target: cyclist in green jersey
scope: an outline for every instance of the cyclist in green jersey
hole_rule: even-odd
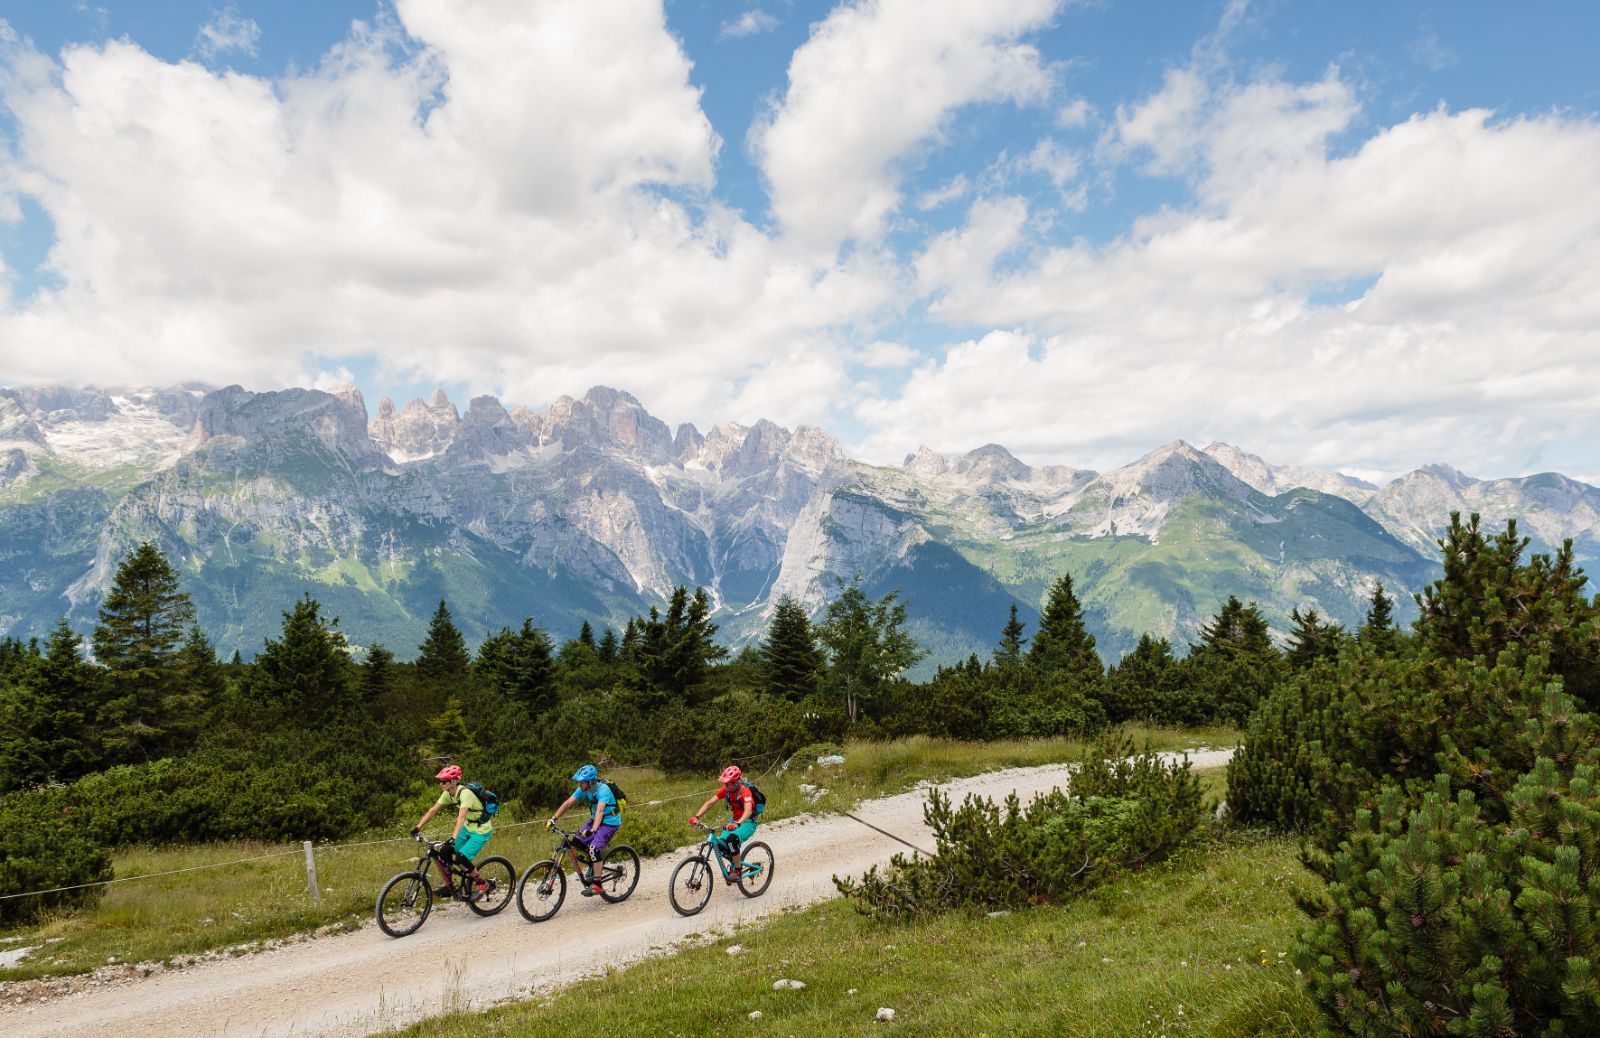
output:
[[[487,888],[472,863],[493,835],[492,822],[478,796],[462,783],[462,769],[455,765],[448,765],[439,771],[435,778],[443,789],[439,799],[428,809],[412,832],[415,836],[441,808],[456,807],[456,819],[452,837],[454,853],[471,869],[475,892]],[[436,896],[447,898],[453,895],[450,887],[446,885],[434,890]]]

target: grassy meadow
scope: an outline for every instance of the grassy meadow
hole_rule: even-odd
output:
[[[124,879],[253,858],[257,860],[111,885],[95,907],[51,916],[40,924],[0,933],[0,938],[21,938],[1,945],[0,950],[44,945],[15,966],[0,969],[0,981],[83,973],[110,963],[159,961],[223,950],[238,954],[254,943],[284,939],[328,926],[356,925],[370,919],[377,890],[388,877],[407,868],[416,858],[404,835],[435,794],[420,785],[416,798],[400,809],[391,829],[349,836],[338,844],[386,841],[362,846],[319,845],[315,859],[322,905],[311,905],[300,845],[241,842],[121,849],[114,854],[115,876]],[[774,774],[775,761],[752,761],[749,770],[767,795],[769,820],[810,811],[845,811],[862,799],[904,791],[918,781],[964,777],[1004,767],[1039,765],[1074,760],[1084,747],[1073,739],[1022,740],[972,743],[916,737],[890,742],[845,744],[845,765],[822,769],[798,756],[785,773]],[[694,841],[683,820],[713,788],[709,777],[670,778],[648,768],[614,768],[608,772],[629,794],[629,814],[621,839],[649,855]],[[549,853],[554,839],[538,825],[552,805],[520,810],[515,802],[506,806],[487,853],[507,856],[519,871]],[[1238,734],[1230,729],[1135,729],[1133,736],[1160,749],[1231,746]],[[437,839],[447,834],[445,822],[435,819],[428,834]],[[811,797],[798,788],[802,783],[826,788],[827,792]]]

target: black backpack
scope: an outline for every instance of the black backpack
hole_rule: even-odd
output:
[[[745,784],[751,791],[753,796],[755,807],[755,816],[759,817],[764,811],[766,800],[764,793],[753,783],[746,781]]]
[[[480,822],[487,821],[497,814],[500,806],[498,795],[476,782],[464,783],[465,788],[471,791],[479,800],[483,806],[480,818],[473,821]]]
[[[619,813],[625,809],[627,798],[625,792],[614,782],[610,780],[604,780],[604,784],[608,787],[616,803],[616,807]]]

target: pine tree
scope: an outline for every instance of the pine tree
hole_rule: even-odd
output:
[[[618,662],[620,651],[620,646],[617,634],[608,626],[598,643],[596,650],[597,658],[602,665],[610,666]]]
[[[1103,676],[1103,665],[1095,649],[1095,639],[1084,626],[1080,604],[1074,592],[1070,574],[1063,574],[1050,588],[1037,632],[1034,636],[1028,659],[1034,669],[1044,676],[1062,675],[1075,680],[1098,682]]]
[[[30,666],[19,670],[12,708],[8,713],[4,749],[0,751],[0,789],[11,789],[53,781],[72,781],[98,766],[100,754],[94,738],[92,713],[102,676],[83,659],[83,641],[63,616],[54,628],[42,654],[30,657]]]
[[[256,659],[250,681],[250,694],[258,701],[281,713],[287,720],[314,728],[348,719],[356,713],[356,692],[344,634],[337,629],[338,619],[324,619],[320,605],[308,592],[290,612],[285,612],[281,638],[276,641],[267,638],[263,652]]]
[[[1302,613],[1297,607],[1291,610],[1292,629],[1285,660],[1296,670],[1306,669],[1319,661],[1330,661],[1336,657],[1343,638],[1342,629],[1337,625],[1322,621],[1314,609],[1309,609]]]
[[[227,685],[222,665],[210,640],[197,623],[191,623],[179,653],[177,667],[181,691],[172,700],[175,709],[171,733],[176,746],[186,748],[192,744],[223,698]]]
[[[470,656],[463,636],[454,623],[445,600],[441,599],[431,620],[425,641],[420,645],[416,666],[419,677],[431,684],[458,684],[466,678],[470,662]]]
[[[685,587],[679,586],[674,589],[665,615],[653,606],[648,619],[640,624],[635,660],[646,688],[653,693],[658,704],[668,702],[691,702],[690,692],[704,685],[710,664],[726,657],[728,651],[713,640],[719,626],[710,621],[711,607],[709,597],[701,587],[691,596]]]
[[[998,649],[994,653],[994,661],[997,666],[1010,667],[1020,666],[1023,658],[1023,646],[1029,640],[1024,636],[1025,626],[1019,618],[1017,605],[1013,603],[1010,608],[1009,620],[1003,629]]]
[[[1358,643],[1380,654],[1394,652],[1399,645],[1400,635],[1393,618],[1394,599],[1387,595],[1383,583],[1379,581],[1374,587],[1364,621],[1357,635]]]
[[[1192,647],[1180,670],[1180,716],[1174,719],[1183,725],[1222,721],[1241,726],[1258,704],[1289,671],[1272,643],[1269,626],[1255,603],[1244,604],[1231,595],[1212,619],[1201,627],[1201,643]]]
[[[519,703],[527,709],[531,717],[536,718],[556,704],[555,667],[550,640],[543,630],[533,626],[531,618],[526,617],[519,632],[504,628],[481,645],[474,669],[485,686],[501,698]]]
[[[578,637],[578,641],[591,649],[595,648],[596,644],[592,626],[586,618],[582,623]]]
[[[767,692],[792,701],[801,700],[819,689],[825,665],[816,637],[804,608],[790,596],[783,595],[775,607],[767,638],[761,649],[761,663],[765,672]]]
[[[395,685],[395,658],[393,653],[380,643],[374,643],[368,650],[360,669],[360,698],[369,708],[389,697]]]
[[[1169,641],[1144,634],[1135,648],[1108,672],[1104,702],[1108,720],[1115,723],[1133,720],[1143,720],[1161,723],[1177,723],[1172,713],[1170,700],[1175,684],[1178,664]]]
[[[182,704],[178,668],[180,650],[186,626],[194,619],[189,596],[181,591],[178,575],[162,552],[147,541],[124,559],[100,608],[93,639],[95,657],[107,670],[107,695],[97,717],[107,751],[114,761],[147,759],[162,752]]]

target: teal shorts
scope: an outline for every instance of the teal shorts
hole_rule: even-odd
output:
[[[734,831],[721,830],[710,835],[710,839],[727,848],[727,837],[737,838],[741,847],[755,833],[758,823],[754,817],[739,825]]]
[[[488,833],[472,833],[464,827],[453,843],[457,852],[469,860],[473,860],[492,836],[492,831]]]

